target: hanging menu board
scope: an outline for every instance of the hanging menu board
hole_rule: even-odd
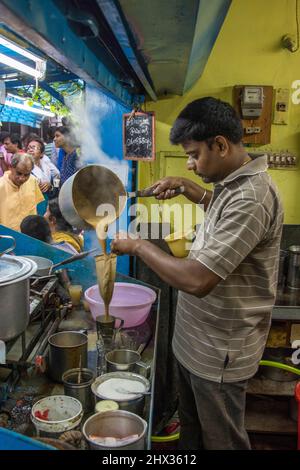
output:
[[[135,113],[123,114],[123,157],[128,160],[151,161],[155,159],[155,118],[153,113],[133,112]]]

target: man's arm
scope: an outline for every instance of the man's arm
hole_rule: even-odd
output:
[[[192,181],[186,178],[176,177],[165,177],[155,183],[150,187],[154,189],[153,192],[157,199],[169,199],[175,197],[174,191],[175,189],[183,186],[184,190],[183,194],[191,201],[197,204],[201,202],[204,206],[205,211],[209,204],[210,200],[212,196],[212,191],[208,190],[204,188]]]
[[[166,253],[149,241],[139,239],[135,240],[128,238],[117,238],[112,242],[111,247],[112,252],[119,254],[129,254],[140,257],[162,280],[173,287],[198,297],[204,297],[221,281],[220,277],[198,261],[187,259],[182,259],[176,258]]]

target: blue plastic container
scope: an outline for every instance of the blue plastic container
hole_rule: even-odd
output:
[[[51,446],[30,438],[21,434],[8,430],[4,428],[0,428],[0,450],[58,450]]]

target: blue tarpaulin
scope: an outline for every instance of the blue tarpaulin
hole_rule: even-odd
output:
[[[8,106],[4,105],[0,105],[1,108],[0,113],[0,121],[5,122],[12,122],[21,124],[37,128],[41,128],[41,123],[44,117],[45,116],[38,115],[29,111],[12,108]]]
[[[26,109],[20,109],[16,108],[6,105],[2,104],[0,107],[0,121],[5,122],[12,122],[21,124],[33,127],[39,128],[41,127],[41,123],[44,117],[43,115],[37,114]],[[9,101],[20,105],[24,105],[24,100],[20,98],[9,96],[6,101]],[[42,109],[41,107],[35,106],[35,109]]]

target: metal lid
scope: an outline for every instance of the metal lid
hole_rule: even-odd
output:
[[[21,278],[25,278],[30,276],[36,271],[37,267],[36,263],[30,260],[25,258],[12,256],[8,255],[4,255],[0,257],[0,286],[8,284],[17,280],[21,280]]]
[[[300,253],[300,245],[293,245],[289,247],[288,250],[294,253]]]

